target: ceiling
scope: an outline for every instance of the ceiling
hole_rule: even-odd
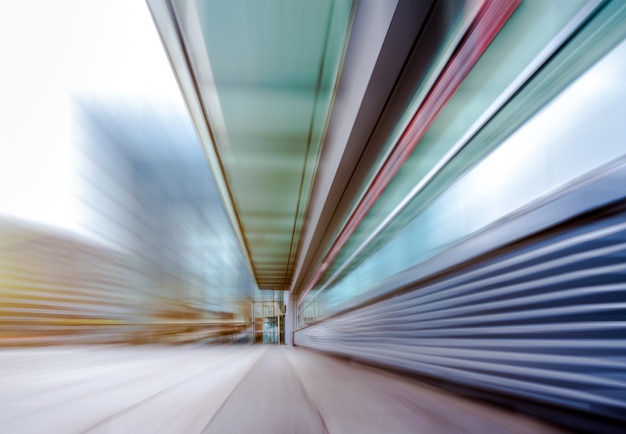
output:
[[[284,290],[293,289],[320,259],[326,244],[337,231],[343,215],[349,211],[350,201],[340,201],[350,184],[360,184],[356,167],[370,164],[365,149],[380,151],[369,140],[382,112],[390,103],[390,96],[430,8],[431,1],[325,0],[307,1],[273,0],[196,1],[192,0],[148,0],[149,6],[185,98],[228,212],[259,288]]]

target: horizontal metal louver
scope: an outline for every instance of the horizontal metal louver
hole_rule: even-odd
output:
[[[480,389],[626,421],[626,212],[623,204],[561,224],[537,235],[491,252],[429,282],[415,282],[409,289],[377,302],[327,319],[295,332],[295,344],[413,372]]]

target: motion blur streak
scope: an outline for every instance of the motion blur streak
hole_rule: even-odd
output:
[[[23,0],[0,5],[0,433],[381,433],[618,431],[626,422],[626,63],[626,0]]]

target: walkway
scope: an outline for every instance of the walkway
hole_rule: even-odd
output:
[[[455,396],[420,383],[376,369],[365,367],[298,348],[267,346],[202,347],[198,346],[86,346],[0,349],[0,432],[23,433],[268,433],[386,433],[550,433],[559,431],[532,418]]]

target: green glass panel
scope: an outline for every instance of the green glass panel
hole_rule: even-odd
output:
[[[208,112],[209,122],[248,245],[254,262],[257,249],[267,250],[266,241],[257,234],[270,233],[275,241],[271,254],[282,255],[283,270],[289,270],[293,262],[315,168],[330,111],[350,26],[352,10],[352,0],[335,1],[331,0],[307,1],[258,0],[206,1],[196,1],[200,23],[214,82],[220,113]],[[265,216],[278,212],[282,218],[269,222]],[[248,236],[248,228],[254,228],[256,234]]]

